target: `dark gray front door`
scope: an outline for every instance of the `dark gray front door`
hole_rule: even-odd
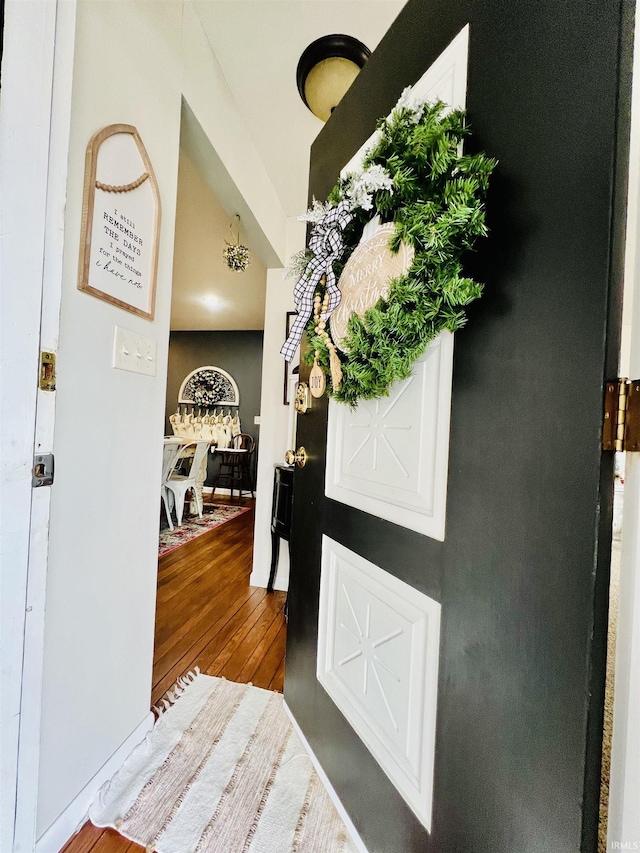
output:
[[[474,144],[499,160],[487,202],[490,236],[468,260],[469,270],[486,285],[484,297],[471,308],[468,327],[456,335],[450,435],[446,536],[442,542],[325,497],[327,403],[320,401],[298,421],[298,439],[311,457],[295,478],[285,698],[371,852],[506,853],[570,853],[596,850],[612,491],[612,458],[600,450],[603,379],[616,374],[619,336],[632,11],[629,3],[473,0],[411,0],[312,148],[310,195],[324,199],[344,165],[393,106],[404,86],[414,83],[468,22],[470,26],[467,103]],[[441,604],[432,829],[427,831],[316,679],[321,546],[323,534]]]

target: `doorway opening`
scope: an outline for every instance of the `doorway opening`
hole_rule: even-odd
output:
[[[606,667],[598,837],[598,853],[637,844],[637,838],[620,837],[631,830],[630,815],[635,814],[633,784],[637,776],[627,740],[630,734],[628,724],[630,719],[637,719],[631,708],[637,666],[634,645],[630,640],[633,622],[637,621],[638,605],[635,577],[637,573],[637,519],[633,510],[638,496],[637,464],[633,454],[615,452],[613,516],[609,588]],[[622,300],[622,322],[618,370],[618,377],[637,377],[640,356],[638,278],[638,246],[640,242],[640,171],[637,164],[640,147],[639,119],[640,115],[640,94],[635,84],[632,91],[631,119],[626,217],[626,232]],[[638,71],[638,41],[636,37],[633,63],[634,81]],[[620,700],[614,708],[616,693]]]
[[[610,572],[606,667],[606,676],[604,710],[598,837],[598,853],[608,853],[607,838],[609,803],[609,787],[611,776],[611,765],[614,713],[615,666],[620,598],[621,546],[624,499],[625,467],[625,452],[618,452],[615,457],[614,503]]]
[[[173,277],[165,424],[165,459],[172,457],[162,478],[177,479],[179,488],[162,488],[166,500],[161,509],[152,703],[156,704],[181,676],[198,667],[202,672],[275,690],[283,690],[286,625],[284,616],[285,592],[249,586],[253,559],[257,456],[260,439],[262,360],[267,268],[240,219],[240,234],[236,213],[210,164],[216,155],[188,107],[183,105],[178,172]],[[250,265],[239,273],[226,266],[223,256],[224,247],[238,241],[249,246]],[[183,503],[181,492],[187,476],[196,480]]]

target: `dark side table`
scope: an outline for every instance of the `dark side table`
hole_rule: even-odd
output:
[[[272,555],[270,572],[267,590],[272,592],[279,557],[280,539],[284,539],[290,544],[294,467],[283,464],[275,464],[274,469],[274,480],[271,523]]]

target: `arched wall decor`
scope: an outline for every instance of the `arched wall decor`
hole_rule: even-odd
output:
[[[86,154],[78,283],[78,289],[149,320],[154,318],[161,209],[159,191],[153,167],[137,129],[129,124],[113,124],[101,129],[93,135],[88,144]]]
[[[239,392],[237,384],[231,375],[219,367],[213,366],[202,366],[188,374],[181,385],[178,396],[178,404],[183,404],[207,407],[218,405],[239,406]]]

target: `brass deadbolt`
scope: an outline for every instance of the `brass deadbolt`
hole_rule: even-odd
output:
[[[304,414],[311,408],[311,396],[309,386],[305,383],[298,383],[294,405],[295,409],[298,414]]]

